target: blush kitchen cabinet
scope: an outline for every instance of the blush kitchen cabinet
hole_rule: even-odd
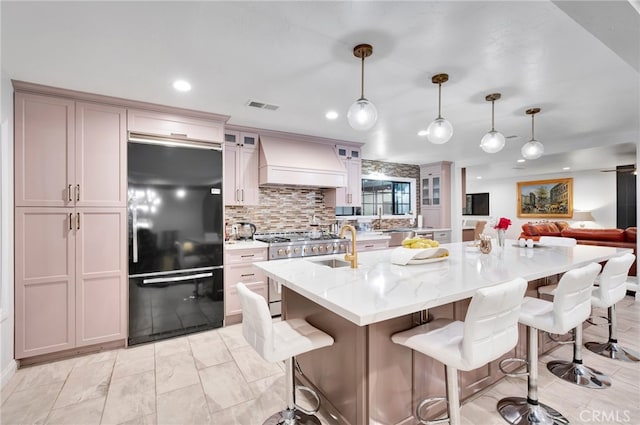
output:
[[[450,227],[451,217],[451,162],[440,162],[442,163],[428,164],[420,167],[421,181],[421,212],[423,219],[424,226],[436,228],[446,228]]]
[[[389,248],[389,238],[385,239],[356,240],[356,244],[357,252],[363,252],[376,250],[380,250]]]
[[[126,110],[123,106],[74,97],[73,92],[43,89],[34,91],[31,87],[21,88],[19,82],[14,96],[15,128],[15,358],[21,359],[69,350],[76,352],[82,347],[107,343],[117,344],[126,340],[127,236],[127,176],[126,172],[127,124]]]
[[[105,209],[88,207],[66,208],[42,207],[17,207],[15,213],[15,358],[20,359],[90,345],[126,339],[126,208]]]
[[[224,197],[224,205],[259,205],[259,138],[258,134],[232,131],[227,131],[225,134],[225,148]]]
[[[67,98],[17,92],[15,98],[15,206],[62,207],[70,206],[95,207],[126,207],[126,113],[124,108],[96,103],[75,101]]]
[[[171,138],[180,138],[198,141],[221,143],[224,135],[224,123],[213,120],[201,119],[197,118],[145,110],[132,109],[128,109],[128,130],[133,133]]]
[[[344,166],[347,172],[347,187],[328,190],[325,193],[325,204],[330,207],[360,207],[362,204],[362,192],[361,173],[362,167],[361,162],[360,149],[356,147],[344,146],[336,145],[336,151]]]
[[[267,278],[261,270],[253,266],[253,262],[268,260],[268,255],[267,248],[244,248],[240,249],[234,248],[225,250],[224,272],[225,290],[224,296],[225,312],[225,324],[237,323],[241,321],[241,316],[242,312],[239,298],[237,291],[236,284],[240,282],[244,283],[248,288],[262,296],[267,300]]]

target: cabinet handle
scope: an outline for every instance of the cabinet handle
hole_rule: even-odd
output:
[[[242,258],[254,257],[255,254],[248,254],[246,255],[241,255]]]
[[[171,132],[172,137],[173,136],[176,136],[187,137],[187,134],[185,133],[177,133]]]
[[[80,201],[80,184],[77,184],[76,187],[76,202]]]
[[[71,202],[72,200],[72,186],[70,183],[68,186],[68,201]]]
[[[237,199],[235,199],[238,203],[240,200],[239,193],[240,189],[236,189],[236,196],[235,198]]]
[[[80,213],[77,213],[77,230],[80,230]]]
[[[365,245],[364,248],[372,248],[376,245]]]
[[[241,274],[241,278],[242,277],[254,276],[256,274],[252,273],[247,273],[249,274]]]
[[[244,202],[244,189],[240,189],[241,193],[241,201]]]
[[[73,229],[72,222],[72,218],[73,214],[71,213],[69,213],[69,230],[72,230]]]

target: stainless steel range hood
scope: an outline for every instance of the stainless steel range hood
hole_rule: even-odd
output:
[[[347,183],[346,170],[335,150],[333,145],[320,143],[301,142],[282,138],[264,137],[260,136],[259,178],[260,186],[278,185],[326,188],[346,187]]]

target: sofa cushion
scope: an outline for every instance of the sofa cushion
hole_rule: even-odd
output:
[[[558,221],[556,222],[555,223],[556,227],[558,228],[560,232],[568,228],[569,228],[569,223],[565,221]]]
[[[526,223],[522,225],[523,233],[529,236],[539,236],[543,235],[550,236],[559,236],[560,230],[555,223],[551,222],[547,222],[543,223]]]
[[[630,227],[625,230],[625,240],[629,242],[636,242],[637,240],[637,227]]]
[[[577,228],[567,228],[560,233],[564,237],[570,237],[579,240],[606,241],[621,242],[625,242],[625,231],[621,229],[599,229]]]

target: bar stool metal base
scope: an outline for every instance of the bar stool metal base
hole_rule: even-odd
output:
[[[556,376],[564,380],[580,386],[595,389],[603,389],[611,386],[611,381],[609,377],[598,371],[578,363],[561,361],[552,361],[547,364],[547,369]]]
[[[286,410],[278,412],[270,416],[262,425],[322,425],[319,419],[314,415],[309,415],[297,410],[293,410],[286,409]]]
[[[563,415],[554,409],[542,403],[532,404],[526,398],[520,397],[509,397],[500,400],[497,405],[497,408],[502,417],[509,423],[513,425],[559,425],[568,424],[569,422]]]
[[[595,353],[608,358],[626,362],[636,362],[640,361],[640,354],[632,350],[627,349],[613,342],[601,343],[593,342],[589,342],[584,345],[587,349]]]

